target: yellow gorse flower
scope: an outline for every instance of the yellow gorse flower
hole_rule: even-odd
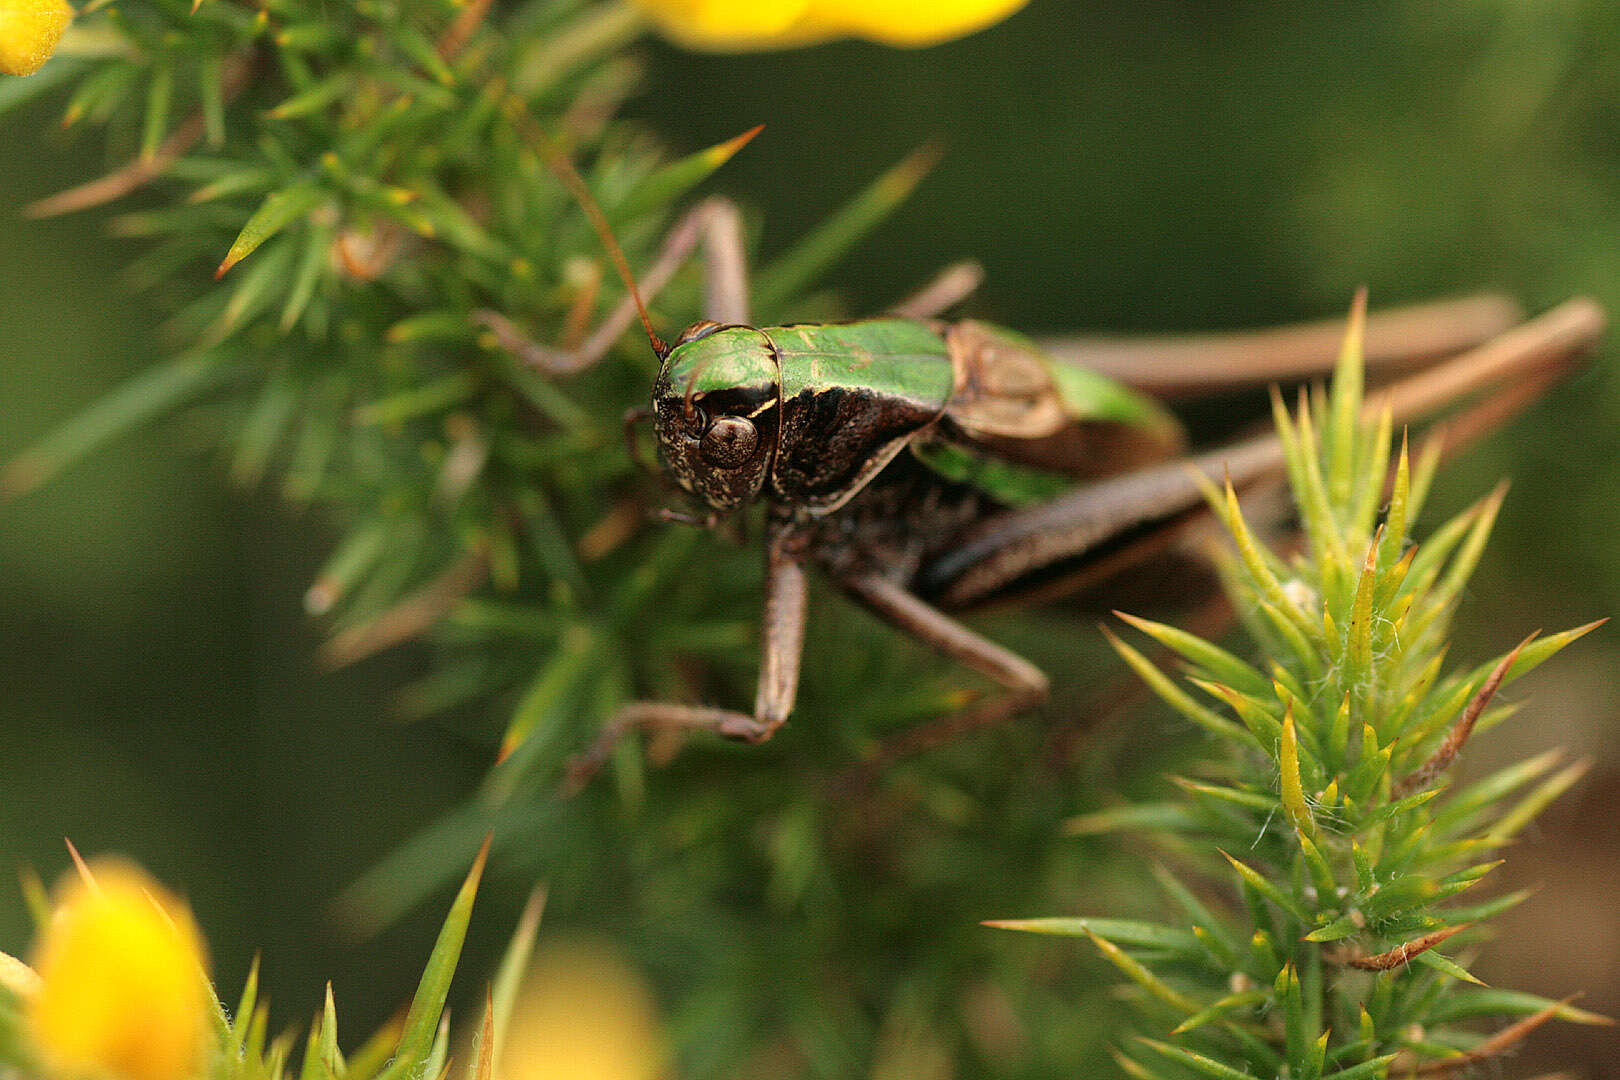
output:
[[[66,0],[0,0],[0,74],[23,76],[35,73],[50,57],[75,13]]]
[[[123,861],[100,861],[82,875],[71,875],[59,886],[51,917],[33,956],[39,983],[25,1001],[28,1029],[44,1067],[55,1080],[194,1080],[202,1074],[209,1032],[210,991],[207,986],[203,943],[187,907],[134,865]]]
[[[666,1058],[652,993],[636,971],[616,952],[599,944],[578,941],[542,950],[529,972],[510,1019],[496,1074],[506,1080],[655,1080],[666,1075]]]
[[[1023,6],[1028,0],[633,0],[671,39],[690,48],[712,51],[740,51],[796,47],[844,37],[862,38],[894,46],[923,47],[968,34],[998,22]]]

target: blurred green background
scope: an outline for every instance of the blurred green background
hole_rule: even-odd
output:
[[[1620,312],[1620,9],[1594,0],[1313,4],[1040,1],[992,31],[933,50],[901,53],[855,43],[748,57],[694,56],[650,43],[646,89],[630,110],[681,152],[766,122],[767,130],[716,183],[760,215],[763,252],[777,251],[889,164],[926,139],[943,138],[949,153],[916,197],[834,275],[854,311],[881,308],[951,260],[976,257],[989,271],[973,312],[1028,331],[1202,329],[1253,325],[1341,313],[1357,284],[1370,285],[1375,305],[1501,287],[1535,309],[1586,292]],[[258,948],[280,1023],[309,1014],[329,977],[357,1032],[386,1017],[416,974],[441,905],[367,943],[333,932],[324,907],[335,891],[466,792],[487,767],[487,750],[445,727],[394,724],[388,696],[420,663],[407,649],[336,674],[318,670],[300,597],[330,538],[321,521],[286,510],[268,494],[231,490],[179,419],[122,442],[25,499],[0,505],[0,867],[32,864],[49,879],[65,865],[64,835],[87,851],[123,850],[190,895],[213,942],[222,983],[237,983]],[[1443,477],[1433,522],[1507,473],[1516,481],[1487,563],[1460,621],[1459,658],[1505,649],[1534,627],[1559,628],[1620,611],[1620,405],[1613,350]],[[106,238],[101,217],[24,222],[22,204],[107,166],[92,148],[63,140],[50,107],[9,117],[0,139],[0,455],[7,455],[162,353],[156,318],[118,279],[133,243]],[[1540,884],[1478,965],[1485,978],[1556,997],[1585,987],[1587,1007],[1620,1013],[1620,772],[1616,634],[1604,631],[1558,659],[1523,692],[1529,715],[1470,751],[1473,771],[1559,743],[1598,760],[1592,774],[1513,855],[1500,885]],[[1540,1064],[1620,1077],[1620,1040],[1567,1027],[1543,1032],[1508,1074],[1531,1075]],[[0,888],[0,949],[28,938],[17,890]],[[471,963],[487,957],[507,925],[486,919]],[[498,876],[492,911],[523,890]],[[1091,673],[1053,671],[1060,685]]]

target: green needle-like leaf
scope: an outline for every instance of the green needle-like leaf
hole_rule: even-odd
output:
[[[1136,960],[1118,946],[1101,936],[1089,927],[1082,927],[1083,931],[1106,957],[1128,977],[1154,997],[1173,1008],[1190,1015],[1201,1011],[1198,1003],[1171,987],[1140,962]]]
[[[1101,935],[1112,942],[1126,947],[1151,948],[1194,955],[1201,950],[1197,939],[1188,931],[1160,924],[1114,919],[1076,918],[1036,918],[1019,920],[987,920],[982,924],[990,927],[1050,935],[1078,937],[1094,937]]]
[[[1246,884],[1299,922],[1308,923],[1309,919],[1281,890],[1261,873],[1222,850],[1223,855]]]
[[[1499,818],[1490,829],[1485,841],[1492,847],[1508,842],[1548,805],[1575,784],[1592,766],[1592,759],[1583,759],[1567,767],[1544,782]]]
[[[139,153],[142,160],[151,160],[156,154],[169,123],[174,87],[174,67],[169,64],[160,64],[155,66],[149,85],[146,109]]]
[[[1430,950],[1421,953],[1412,958],[1412,962],[1432,969],[1459,980],[1481,986],[1486,985],[1454,961],[1440,953]]]
[[[1331,420],[1329,448],[1329,493],[1336,505],[1344,506],[1349,502],[1357,464],[1352,452],[1357,443],[1359,417],[1361,410],[1364,382],[1363,351],[1368,293],[1363,287],[1355,296],[1348,324],[1335,367],[1331,395]]]
[[[1104,626],[1101,630],[1109,643],[1161,699],[1197,725],[1220,737],[1250,741],[1253,737],[1242,728],[1201,705],[1166,676],[1139,652],[1122,641]]]
[[[239,262],[280,231],[312,210],[324,196],[323,190],[315,183],[306,181],[272,193],[244,225],[214,275],[220,278]]]
[[[491,987],[488,1004],[488,1046],[491,1057],[489,1076],[493,1076],[521,985],[531,960],[547,895],[545,888],[537,888],[531,893],[498,968]]]
[[[1140,1038],[1138,1041],[1168,1059],[1177,1062],[1202,1077],[1207,1077],[1213,1080],[1260,1080],[1251,1073],[1225,1065],[1209,1057],[1152,1039]]]
[[[1182,1035],[1222,1018],[1232,1012],[1261,1005],[1269,1000],[1267,994],[1258,989],[1232,994],[1213,1003],[1204,1009],[1190,1017],[1172,1030],[1171,1035]]]
[[[470,920],[478,886],[488,855],[490,840],[486,837],[484,844],[457,895],[438,937],[404,1022],[395,1057],[388,1070],[389,1076],[410,1077],[428,1061],[439,1035],[440,1019]]]
[[[615,222],[634,220],[677,201],[719,169],[763,130],[764,125],[759,125],[735,137],[667,164],[651,174],[608,213],[609,220]]]
[[[1140,803],[1108,808],[1072,818],[1063,823],[1063,834],[1070,836],[1092,836],[1124,831],[1159,830],[1177,831],[1195,826],[1198,819],[1183,806],[1175,803]]]
[[[1372,1058],[1359,1064],[1327,1074],[1321,1080],[1382,1080],[1389,1066],[1398,1055],[1389,1054]]]
[[[1279,764],[1282,805],[1290,820],[1305,838],[1315,837],[1315,824],[1305,799],[1300,777],[1298,746],[1292,709],[1290,709],[1283,722],[1279,747]]]
[[[85,455],[134,428],[204,393],[235,370],[223,353],[216,351],[202,354],[188,353],[150,367],[69,419],[6,464],[0,476],[0,493],[14,497],[36,488]]]
[[[762,269],[755,279],[753,292],[756,308],[767,313],[777,312],[788,298],[805,289],[859,240],[903,203],[940,158],[943,149],[937,144],[927,142],[883,175],[842,209],[805,237],[783,257]]]
[[[1532,1015],[1551,1006],[1557,1006],[1556,1016],[1566,1021],[1589,1025],[1611,1025],[1615,1022],[1612,1018],[1529,993],[1495,988],[1482,988],[1477,990],[1468,990],[1452,995],[1436,1006],[1431,1015],[1434,1023],[1448,1023],[1485,1016],[1504,1016],[1519,1017]]]
[[[1204,670],[1210,680],[1227,685],[1241,693],[1253,696],[1263,695],[1270,690],[1270,681],[1251,665],[1223,649],[1191,633],[1165,624],[1142,618],[1115,610],[1113,614]]]

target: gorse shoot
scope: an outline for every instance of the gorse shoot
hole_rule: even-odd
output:
[[[1120,1065],[1132,1076],[1320,1079],[1445,1073],[1499,1053],[1553,1016],[1589,1023],[1602,1019],[1559,1002],[1483,987],[1458,957],[1479,924],[1523,898],[1476,896],[1504,846],[1586,769],[1582,762],[1558,770],[1556,753],[1518,764],[1451,792],[1446,771],[1473,734],[1507,718],[1496,692],[1596,626],[1531,636],[1500,659],[1443,675],[1449,623],[1503,498],[1500,488],[1415,545],[1409,538],[1440,457],[1440,440],[1429,440],[1414,460],[1403,437],[1392,469],[1389,409],[1364,404],[1359,303],[1329,391],[1304,394],[1292,416],[1276,397],[1275,416],[1300,523],[1298,549],[1277,552],[1262,546],[1230,484],[1205,494],[1233,542],[1221,563],[1226,591],[1263,659],[1256,664],[1176,628],[1123,614],[1124,621],[1181,659],[1186,690],[1110,631],[1116,649],[1170,706],[1214,736],[1215,753],[1192,776],[1175,778],[1181,794],[1150,817],[1187,835],[1173,850],[1183,864],[1158,876],[1177,919],[1167,923],[1075,918],[996,923],[1010,928],[1086,936],[1136,985],[1154,1034],[1119,1048]],[[1073,822],[1076,833],[1112,829],[1120,817],[1106,814]],[[1487,1038],[1469,1022],[1492,1015],[1518,1019]]]

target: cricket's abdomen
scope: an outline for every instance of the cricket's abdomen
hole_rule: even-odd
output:
[[[875,573],[910,587],[921,570],[968,528],[1003,508],[976,486],[946,479],[907,452],[900,455],[839,510],[824,516],[799,518],[799,526],[810,536],[809,553],[834,579]]]

